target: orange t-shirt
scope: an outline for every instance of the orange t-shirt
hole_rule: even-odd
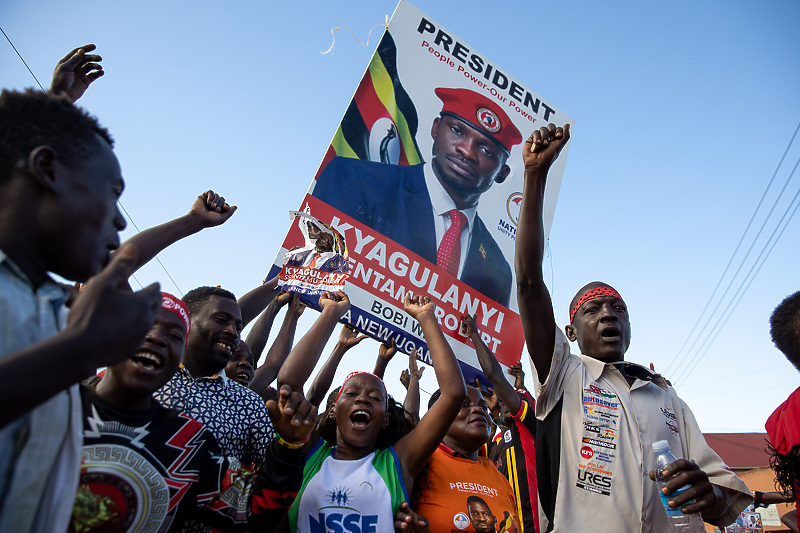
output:
[[[418,505],[415,511],[429,520],[431,532],[444,533],[498,533],[519,531],[519,519],[516,513],[517,506],[512,489],[508,481],[486,457],[479,457],[477,461],[465,458],[441,443],[430,459],[425,486],[420,487],[421,491]]]

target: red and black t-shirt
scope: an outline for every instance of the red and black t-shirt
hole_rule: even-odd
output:
[[[211,526],[227,529],[246,529],[260,523],[275,522],[284,516],[299,489],[302,478],[301,450],[289,450],[273,442],[268,446],[267,460],[255,474],[239,468],[239,460],[223,457],[214,436],[200,423],[185,414],[164,407],[154,400],[150,409],[142,411],[120,410],[106,403],[91,390],[81,386],[84,423],[84,440],[79,485],[69,531],[94,532],[163,531],[181,524],[188,518],[199,519]]]
[[[520,411],[514,415],[514,423],[511,428],[504,429],[489,443],[488,457],[508,480],[513,490],[518,506],[518,513],[522,520],[522,526],[525,533],[539,533],[536,465],[534,439],[537,421],[534,412],[535,402],[527,391],[518,391],[521,401]]]

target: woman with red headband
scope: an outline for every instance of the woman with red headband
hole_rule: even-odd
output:
[[[430,356],[441,390],[441,397],[414,429],[401,437],[395,424],[402,416],[391,416],[402,411],[390,409],[392,401],[381,378],[366,372],[353,372],[343,383],[336,402],[325,416],[320,433],[305,445],[309,451],[301,489],[289,513],[291,531],[303,533],[322,530],[394,532],[394,518],[402,503],[407,501],[416,476],[441,441],[458,412],[466,394],[464,382],[457,361],[436,320],[434,304],[428,296],[407,296],[404,302],[405,311],[419,322],[428,345]],[[278,383],[300,388],[308,377],[336,323],[349,306],[345,294],[326,293],[320,299],[322,314],[312,328],[293,350],[278,376]]]

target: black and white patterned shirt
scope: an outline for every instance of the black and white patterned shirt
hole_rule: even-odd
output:
[[[210,377],[193,378],[182,364],[172,379],[153,395],[162,405],[188,414],[206,426],[216,438],[220,447],[225,455],[236,457],[244,464],[261,465],[265,458],[268,443],[276,437],[264,402],[257,393],[227,378],[222,372]]]

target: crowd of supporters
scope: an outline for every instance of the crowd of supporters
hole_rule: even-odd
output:
[[[398,347],[379,344],[374,369],[358,368],[332,391],[334,375],[346,352],[368,338],[345,324],[319,372],[311,377],[350,302],[344,291],[322,293],[313,326],[296,340],[297,321],[305,308],[294,293],[278,291],[275,278],[238,297],[221,287],[201,286],[178,298],[153,285],[133,292],[126,281],[140,267],[176,241],[226,222],[237,210],[212,190],[198,195],[187,214],[119,241],[125,222],[116,204],[125,187],[111,134],[75,102],[104,71],[92,44],[74,50],[58,63],[49,92],[4,90],[0,96],[0,305],[0,396],[0,532],[96,531],[487,532],[668,532],[670,525],[665,506],[722,528],[733,522],[754,499],[746,486],[707,445],[692,413],[663,376],[624,359],[631,340],[627,305],[618,291],[602,281],[581,287],[570,304],[570,323],[559,329],[542,275],[544,243],[542,207],[548,170],[570,138],[569,126],[548,125],[533,132],[524,146],[525,179],[515,254],[517,300],[532,371],[528,388],[521,364],[505,369],[482,339],[476,317],[465,315],[462,321],[490,387],[465,382],[455,355],[438,324],[431,296],[406,294],[403,310],[421,325],[439,388],[421,415],[419,382],[423,372],[413,351],[400,379],[408,392],[404,399],[390,396],[383,375]],[[774,500],[793,501],[799,482],[800,429],[793,415],[799,404],[795,393],[767,422],[779,485]],[[776,346],[800,369],[800,292],[777,307],[771,325]],[[653,443],[666,440],[677,459],[660,474],[668,479],[662,490],[655,483]],[[267,342],[280,313],[284,315],[270,347]],[[76,283],[74,287],[55,282],[51,273]]]

